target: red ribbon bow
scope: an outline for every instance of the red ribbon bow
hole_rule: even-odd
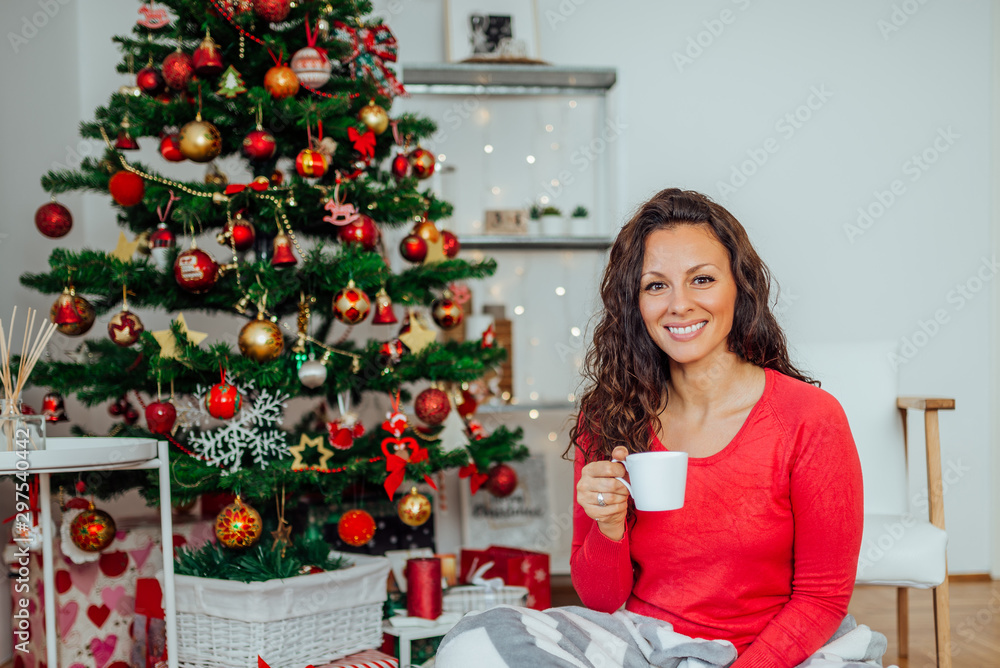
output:
[[[476,463],[471,461],[469,464],[460,468],[459,473],[460,478],[470,478],[470,490],[472,495],[475,495],[479,489],[488,479],[489,475],[479,473]]]
[[[372,130],[368,130],[362,134],[357,131],[354,127],[349,127],[348,130],[349,139],[352,143],[354,149],[358,151],[366,160],[370,160],[374,155],[374,150],[376,142],[376,136]]]
[[[387,97],[406,94],[405,89],[385,63],[396,61],[398,48],[396,39],[389,28],[383,24],[370,27],[353,28],[337,20],[333,25],[340,33],[339,37],[350,42],[350,52],[343,61],[350,64],[351,76],[356,79],[359,73],[372,80],[381,95]]]
[[[429,454],[427,450],[419,445],[413,437],[398,438],[387,437],[381,442],[381,447],[386,459],[386,467],[388,474],[383,485],[391,501],[395,492],[402,483],[405,477],[405,468],[408,463],[420,463],[429,459]],[[408,459],[390,452],[388,445],[396,446],[401,445],[410,450]],[[424,475],[424,479],[434,490],[438,489],[430,476]]]
[[[265,190],[268,188],[268,184],[261,181],[254,181],[248,184],[229,184],[225,189],[224,194],[229,195],[238,193],[248,188],[255,191],[260,192]]]

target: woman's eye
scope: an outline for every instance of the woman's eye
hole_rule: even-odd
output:
[[[663,289],[664,285],[662,282],[651,282],[645,286],[644,291],[651,291]]]
[[[716,280],[712,276],[702,275],[695,278],[695,283],[701,285],[706,285]],[[704,279],[704,281],[701,280]]]

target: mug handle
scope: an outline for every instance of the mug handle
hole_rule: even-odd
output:
[[[629,482],[620,477],[616,477],[615,479],[625,485],[628,490],[630,495],[632,495],[633,494],[632,489]]]

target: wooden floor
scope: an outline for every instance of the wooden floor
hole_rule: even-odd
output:
[[[950,585],[952,656],[952,668],[1000,668],[1000,581],[952,581]],[[884,587],[857,587],[848,610],[858,621],[886,635],[888,640],[888,648],[883,661],[884,666],[897,665],[901,668],[932,668],[936,667],[933,615],[930,590],[911,589],[909,595],[910,619],[909,659],[899,659],[896,632],[895,589]],[[553,605],[580,605],[579,599],[573,590],[568,576],[552,576]]]

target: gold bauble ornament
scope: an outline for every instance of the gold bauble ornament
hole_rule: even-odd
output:
[[[375,103],[373,99],[368,104],[359,111],[358,118],[365,126],[377,135],[381,135],[388,128],[389,122],[389,117],[385,109]]]
[[[222,138],[217,128],[211,122],[203,121],[199,112],[194,121],[189,122],[182,127],[179,134],[179,146],[181,154],[186,158],[199,163],[209,162],[218,156],[222,149]]]
[[[296,95],[299,91],[300,83],[298,78],[294,71],[289,67],[285,65],[278,65],[271,68],[265,73],[264,82],[264,86],[269,93],[276,99],[282,99]]]
[[[80,549],[89,552],[99,552],[111,544],[116,534],[116,525],[112,517],[104,511],[97,509],[91,503],[88,509],[84,510],[72,520],[69,531],[73,544]]]
[[[225,547],[232,549],[241,549],[253,546],[260,538],[262,531],[262,522],[260,514],[251,506],[244,503],[238,495],[234,502],[220,511],[216,518],[215,527],[215,534],[221,544]]]
[[[248,323],[241,329],[238,340],[238,344],[242,355],[261,363],[273,360],[280,356],[284,347],[284,340],[278,325],[265,318],[263,313],[258,313],[257,319]]]
[[[416,487],[412,487],[409,493],[404,496],[397,505],[397,510],[400,520],[409,526],[419,526],[424,524],[430,517],[432,511],[430,502],[428,498],[418,492]]]
[[[440,239],[440,231],[436,226],[434,222],[425,219],[415,225],[412,233],[422,238],[430,244],[435,243]]]

